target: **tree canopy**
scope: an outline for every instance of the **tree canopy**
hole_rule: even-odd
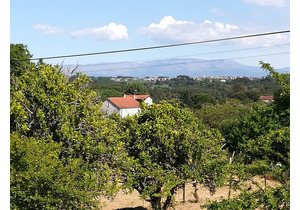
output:
[[[160,107],[155,105],[148,107],[144,106],[142,114],[133,118],[128,118],[124,125],[128,130],[128,139],[126,139],[126,148],[130,157],[132,157],[137,161],[135,166],[130,173],[127,182],[130,182],[132,187],[137,190],[143,199],[149,199],[153,209],[165,208],[169,206],[173,196],[177,189],[187,182],[195,181],[207,185],[214,186],[221,177],[222,166],[227,162],[225,151],[221,149],[225,141],[217,131],[212,131],[197,119],[191,112],[186,109],[177,108],[164,102]],[[166,198],[165,203],[161,205],[162,197]]]
[[[116,190],[117,180],[120,173],[120,167],[125,167],[129,162],[126,157],[116,124],[109,119],[104,118],[100,110],[101,104],[94,91],[87,89],[90,79],[85,75],[77,74],[76,78],[72,81],[62,73],[62,67],[43,64],[31,66],[22,70],[22,74],[13,74],[11,78],[10,111],[10,125],[12,137],[11,150],[11,156],[18,159],[11,159],[11,206],[22,209],[28,206],[36,206],[41,205],[45,208],[51,208],[58,207],[62,201],[57,200],[44,206],[43,202],[47,199],[49,193],[61,193],[55,190],[65,188],[63,198],[69,194],[73,196],[67,203],[63,202],[66,206],[62,208],[77,208],[91,205],[97,207],[94,201],[97,195],[103,194],[110,195]],[[33,196],[27,196],[25,200],[16,201],[19,195],[29,189]],[[50,175],[43,172],[36,174],[36,180],[28,181],[28,175],[40,171],[49,171]],[[19,167],[18,160],[22,160],[26,167]],[[20,173],[26,177],[22,179],[18,179]],[[42,158],[43,154],[51,156],[48,158]],[[39,156],[32,156],[36,152]],[[47,185],[47,192],[43,189]],[[52,199],[59,199],[55,195]],[[57,184],[62,186],[56,189]],[[46,181],[53,178],[52,182]],[[78,171],[74,173],[75,167]]]
[[[27,48],[27,46],[22,44],[10,44],[10,74],[13,75],[21,75],[23,71],[27,68],[30,68],[31,63],[29,59],[32,57],[32,56]]]
[[[260,208],[273,209],[290,209],[290,196],[289,192],[290,186],[290,142],[289,97],[289,74],[279,74],[268,64],[261,62],[262,68],[269,71],[270,73],[280,85],[280,89],[275,94],[275,102],[267,106],[258,105],[254,107],[252,111],[248,112],[244,116],[229,123],[222,125],[220,130],[226,141],[226,145],[231,153],[237,154],[232,164],[228,167],[227,171],[230,175],[228,180],[231,188],[233,182],[236,186],[242,180],[250,180],[260,189],[253,192],[249,192],[245,191],[236,198],[223,199],[221,202],[212,202],[205,206],[213,209],[223,207],[230,209],[237,209],[241,208],[246,209]],[[251,179],[256,175],[260,175],[264,177],[266,186],[262,187]],[[274,187],[267,187],[266,175],[270,176],[281,185]],[[232,177],[238,178],[237,180]]]
[[[138,94],[142,95],[147,94],[147,89],[142,83],[136,82],[131,82],[127,84],[125,88],[125,93],[131,95]]]

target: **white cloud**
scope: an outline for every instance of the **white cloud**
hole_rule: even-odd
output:
[[[165,16],[160,22],[159,24],[155,24],[153,23],[149,25],[149,29],[150,28],[165,29],[171,26],[186,25],[193,24],[193,22],[185,21],[177,21],[171,16]]]
[[[257,27],[253,27],[249,28],[245,26],[238,26],[230,23],[214,22],[207,20],[201,23],[197,23],[190,21],[175,20],[172,16],[165,16],[158,24],[152,23],[147,27],[142,28],[141,31],[142,34],[151,38],[152,39],[161,43],[172,43],[189,42],[200,41],[223,38],[246,35],[259,33],[262,31],[255,31]],[[232,44],[251,45],[268,46],[278,44],[289,43],[289,36],[281,34],[270,36],[265,36],[253,38],[241,39],[223,42],[217,42],[214,44],[226,44],[230,43]]]
[[[254,4],[255,5],[262,6],[275,7],[279,8],[287,6],[289,2],[289,0],[242,0],[246,3]]]
[[[34,24],[33,27],[35,29],[42,30],[44,35],[54,35],[58,34],[62,32],[62,29],[58,27],[49,26],[49,25]]]
[[[100,41],[107,40],[124,40],[128,39],[128,35],[126,26],[120,24],[118,25],[115,23],[111,23],[107,25],[102,27],[95,28],[91,28],[75,31],[71,32],[70,35],[75,38],[80,38],[85,36],[89,36],[95,39]]]
[[[141,29],[142,34],[148,36],[153,39],[160,42],[189,42],[194,41],[205,40],[215,38],[219,38],[229,36],[235,33],[239,28],[232,24],[226,24],[218,22],[214,23],[206,19],[203,23],[197,23],[190,21],[184,21],[176,20],[170,16],[166,16],[157,24],[153,23],[146,27]]]

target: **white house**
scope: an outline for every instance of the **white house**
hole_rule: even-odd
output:
[[[259,100],[261,100],[266,103],[274,102],[274,97],[272,96],[260,96]]]
[[[111,115],[112,113],[116,113],[118,114],[123,118],[127,116],[131,116],[137,114],[141,112],[141,108],[138,106],[140,105],[139,102],[134,99],[130,97],[110,97],[112,98],[108,98],[105,102],[103,102],[102,108],[102,112],[107,115]]]
[[[153,99],[149,96],[151,95],[124,95],[124,98],[129,98],[127,97],[133,98],[139,102],[141,103],[142,102],[146,103],[148,106],[152,105],[153,101]]]
[[[111,115],[112,113],[116,113],[118,114],[123,118],[127,116],[132,116],[141,112],[140,103],[141,102],[145,102],[148,106],[152,104],[153,102],[152,98],[148,95],[124,95],[124,97],[111,97],[104,101],[101,109],[103,113],[107,115]]]

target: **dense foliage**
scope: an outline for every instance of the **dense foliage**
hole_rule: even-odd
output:
[[[91,89],[95,90],[100,96],[102,101],[106,100],[107,97],[113,97],[122,96],[125,94],[132,94],[136,91],[136,94],[150,94],[156,104],[164,100],[169,101],[175,99],[177,99],[187,107],[197,110],[208,104],[212,105],[219,104],[223,104],[230,99],[237,99],[244,104],[249,104],[258,101],[260,95],[273,95],[274,91],[278,90],[281,86],[270,76],[263,78],[252,78],[254,79],[245,78],[227,79],[226,82],[221,82],[220,79],[209,79],[195,80],[189,77],[180,76],[169,80],[163,80],[160,78],[155,81],[134,81],[136,82],[121,80],[123,81],[117,81],[102,77],[92,78]]]
[[[10,47],[10,75],[20,76],[25,70],[27,67],[28,69],[31,64],[30,59],[32,56],[27,48],[27,46],[22,44],[11,44]]]
[[[290,192],[289,188],[282,187],[279,187],[275,188],[270,188],[268,192],[264,193],[260,191],[250,192],[244,192],[235,198],[223,200],[220,202],[215,201],[203,206],[209,209],[226,209],[230,210],[239,209],[247,210],[258,209],[290,209],[289,196],[290,198]]]
[[[22,74],[15,74],[16,69],[12,66],[10,109],[10,127],[13,138],[11,150],[11,206],[22,209],[28,206],[44,205],[49,193],[60,193],[49,189],[59,189],[54,186],[59,185],[72,195],[69,202],[64,202],[65,208],[78,208],[78,204],[83,205],[92,205],[97,208],[95,201],[96,196],[101,194],[112,195],[116,189],[117,182],[115,181],[120,174],[120,167],[125,167],[130,163],[126,159],[119,133],[115,123],[111,120],[104,118],[100,110],[101,104],[95,93],[87,88],[90,80],[86,75],[77,74],[76,78],[71,82],[68,77],[63,74],[60,67],[43,64],[37,65],[30,63],[22,70]],[[25,193],[26,189],[30,190],[25,202],[16,202],[20,193]],[[28,181],[31,177],[25,174],[35,174],[38,170],[51,172],[50,174],[40,173],[35,180]],[[31,156],[35,153],[35,149],[41,155],[48,154],[54,158],[47,159]],[[13,153],[28,166],[24,168],[12,162],[18,162]],[[47,182],[49,191],[44,192],[45,183],[49,178],[54,178],[51,182]],[[46,208],[58,207],[56,202],[46,204]],[[64,194],[58,194],[62,200],[66,199]],[[18,179],[23,172],[26,179]],[[28,146],[28,150],[21,150]],[[77,172],[73,173],[76,167]],[[62,177],[67,179],[58,179]],[[54,172],[55,176],[51,177]],[[70,202],[76,200],[78,202]]]
[[[186,109],[180,109],[164,102],[161,106],[155,106],[148,107],[144,106],[142,114],[133,118],[128,118],[124,126],[128,128],[129,137],[126,141],[126,146],[129,156],[137,160],[135,167],[130,173],[130,177],[127,181],[132,183],[132,187],[140,193],[142,198],[149,199],[153,209],[166,209],[170,205],[174,193],[184,184],[188,182],[195,181],[210,186],[210,190],[213,191],[216,184],[222,177],[222,168],[227,162],[226,154],[222,147],[224,140],[217,131],[210,130],[189,111]],[[162,206],[162,197],[167,198]]]
[[[89,199],[95,197],[99,194],[94,190],[97,180],[96,174],[92,170],[88,170],[89,166],[82,158],[75,158],[60,159],[61,148],[60,144],[55,142],[50,139],[36,139],[32,137],[28,138],[15,133],[11,133],[11,152],[10,156],[11,160],[11,199],[10,201],[12,209],[67,209],[71,208],[82,209],[87,209],[88,207],[97,206],[96,200]]]
[[[225,207],[227,209],[253,209],[257,208],[264,209],[290,209],[290,196],[289,192],[290,186],[290,124],[289,115],[290,111],[289,94],[289,74],[279,74],[268,64],[261,62],[262,68],[269,71],[270,73],[280,85],[280,89],[275,92],[275,102],[268,106],[255,106],[252,111],[246,114],[242,117],[221,126],[220,130],[226,140],[227,147],[232,154],[236,154],[236,157],[230,165],[227,170],[230,175],[228,180],[230,189],[234,183],[235,188],[239,188],[239,182],[247,180],[251,180],[254,184],[258,186],[259,190],[252,192],[245,192],[235,198],[231,199],[230,197],[219,202],[213,202],[205,206],[211,209],[216,209]],[[274,187],[268,187],[266,179],[267,174],[272,177],[281,185]],[[252,176],[261,175],[265,178],[265,185],[264,187],[253,181]]]
[[[240,152],[244,151],[248,147],[249,139],[255,139],[262,135],[265,135],[274,130],[276,130],[281,127],[278,115],[274,111],[272,107],[264,106],[256,106],[252,110],[242,117],[237,120],[229,122],[223,125],[220,129],[225,139],[230,152],[237,151],[235,152]]]
[[[220,186],[229,185],[228,197],[219,202],[210,202],[204,206],[209,209],[250,209],[261,208],[270,209],[290,209],[289,191],[290,185],[290,95],[289,74],[279,74],[268,64],[261,62],[262,68],[269,72],[271,76],[261,79],[238,78],[224,82],[208,79],[197,81],[183,75],[170,80],[150,82],[117,82],[107,78],[90,78],[79,73],[70,77],[63,74],[63,67],[49,65],[41,61],[34,63],[30,62],[31,54],[24,44],[11,44],[10,111],[10,204],[12,209],[86,209],[99,208],[98,196],[113,197],[120,188],[129,191],[137,190],[142,198],[150,202],[153,209],[166,209],[172,205],[174,194],[187,183],[200,184],[206,187],[213,193]],[[102,116],[101,104],[107,97],[120,96],[124,94],[150,94],[158,105],[147,106],[142,104],[142,114],[122,119],[116,114],[109,117]],[[268,104],[257,102],[259,95],[273,95],[276,102]],[[258,190],[243,190],[242,183],[249,180]],[[252,178],[257,176],[264,177],[265,183],[263,187]],[[273,187],[267,185],[267,175],[279,184]],[[238,197],[231,197],[231,191],[239,189],[243,191]]]
[[[210,127],[219,129],[223,127],[227,124],[230,123],[235,120],[242,117],[251,110],[254,105],[252,104],[243,105],[239,100],[235,99],[231,99],[222,104],[215,104],[217,105],[210,104],[206,104],[202,106],[202,108],[195,111],[195,115],[199,118],[201,118],[205,124],[209,125]]]
[[[140,83],[136,82],[132,82],[127,84],[125,89],[125,93],[131,95],[138,94],[140,95],[147,94],[147,88]]]

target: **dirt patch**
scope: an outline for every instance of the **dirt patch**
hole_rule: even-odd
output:
[[[116,210],[147,210],[147,208],[141,207],[130,207],[128,208],[121,208]]]
[[[183,204],[183,190],[179,189],[175,195],[174,206],[176,210],[187,210],[185,209],[192,210],[201,209],[200,205],[203,205],[209,201],[209,200],[214,201],[219,201],[223,199],[227,199],[228,197],[229,187],[217,188],[215,194],[211,195],[208,189],[198,185],[198,192],[197,190],[198,197],[198,201],[197,203],[194,194],[194,188],[192,184],[187,184],[185,190],[185,198],[186,202]],[[112,200],[108,200],[104,198],[100,198],[101,204],[104,210],[151,210],[151,206],[150,203],[139,198],[139,193],[136,191],[132,191],[134,192],[130,194],[126,194],[122,192],[119,192],[116,197]],[[243,182],[243,188],[250,190],[254,190],[258,189],[251,181]],[[253,181],[258,182],[263,189],[264,187],[264,178],[258,176],[253,178]],[[272,180],[267,180],[267,186],[273,186],[278,185]],[[238,195],[240,191],[231,190],[231,197]]]
[[[119,192],[113,200],[108,200],[104,198],[100,198],[100,202],[103,209],[108,210],[127,209],[125,208],[129,209],[142,210],[141,208],[147,209],[151,209],[151,206],[149,202],[145,201],[139,197],[139,193],[138,192],[134,190],[133,193],[129,194],[126,194],[122,192]]]

